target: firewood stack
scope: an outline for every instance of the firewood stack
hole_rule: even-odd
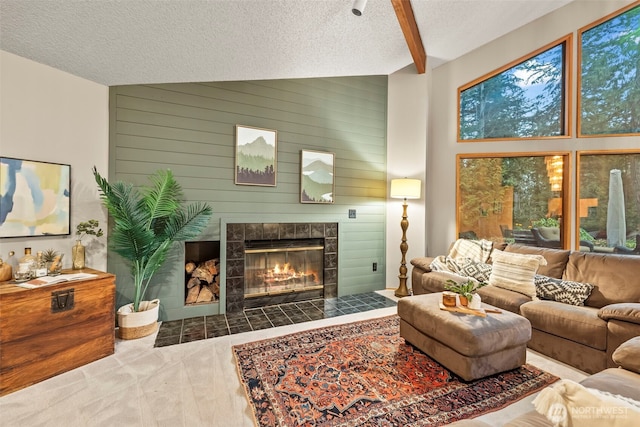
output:
[[[220,290],[219,259],[216,258],[196,264],[195,262],[187,262],[185,265],[185,270],[188,278],[186,286],[187,288],[187,294],[185,304],[189,304],[206,303],[219,300]]]

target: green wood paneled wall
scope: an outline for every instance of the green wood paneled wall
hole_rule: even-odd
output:
[[[182,185],[187,201],[205,201],[212,205],[215,217],[200,240],[220,240],[220,219],[241,217],[249,222],[261,222],[263,217],[278,218],[283,222],[307,221],[311,217],[320,222],[339,222],[340,247],[339,296],[385,288],[386,123],[387,111],[387,76],[365,76],[285,80],[118,86],[110,88],[110,119],[109,178],[144,184],[151,173],[160,168],[170,168]],[[277,130],[277,185],[273,187],[234,185],[236,124]],[[300,152],[304,149],[335,152],[335,204],[300,204]],[[183,309],[183,252],[178,247],[158,280],[178,282],[177,286],[164,286],[150,296],[163,298],[164,319],[187,317]],[[109,253],[109,269],[118,275],[118,304],[128,303],[127,272],[114,255]],[[357,209],[357,219],[348,219],[348,209]],[[372,262],[378,262],[378,272],[372,272]]]

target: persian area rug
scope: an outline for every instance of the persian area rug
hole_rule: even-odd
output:
[[[434,426],[447,424],[457,420],[474,417],[500,409],[556,381],[557,377],[529,365],[504,373],[467,383],[409,344],[399,336],[399,317],[393,316],[311,330],[233,347],[240,377],[253,410],[257,425],[286,427],[297,426]]]

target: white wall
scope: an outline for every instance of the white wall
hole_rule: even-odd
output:
[[[640,137],[576,138],[575,126],[576,99],[573,95],[572,138],[538,141],[456,143],[457,112],[457,88],[570,33],[574,34],[572,87],[575,96],[577,64],[577,30],[631,3],[627,1],[614,0],[608,1],[577,0],[466,55],[432,70],[432,77],[429,103],[430,107],[427,167],[427,216],[426,237],[429,256],[446,253],[450,244],[456,237],[456,154],[484,152],[517,152],[572,151],[572,177],[575,177],[575,151],[580,150],[639,148]],[[569,198],[574,206],[575,202],[575,182]],[[573,206],[569,216],[575,224],[575,214]],[[576,239],[572,230],[571,243]]]
[[[406,257],[409,278],[411,270],[410,259],[426,254],[425,241],[425,159],[427,151],[428,74],[417,75],[414,64],[389,76],[388,82],[387,145],[387,195],[389,195],[390,183],[391,179],[404,177],[422,180],[422,198],[408,201],[407,215],[409,222],[407,233],[408,250]],[[386,253],[386,282],[388,288],[397,288],[399,284],[398,278],[401,259],[400,245],[402,236],[401,224],[403,200],[389,198],[387,206]],[[406,284],[410,287],[410,279]]]
[[[34,254],[38,251],[53,248],[65,254],[64,268],[71,268],[71,248],[75,242],[75,228],[78,223],[92,219],[98,219],[102,228],[106,231],[106,214],[99,201],[98,194],[91,170],[94,165],[106,176],[108,171],[108,87],[75,76],[0,50],[0,156],[67,164],[71,164],[71,221],[72,233],[69,237],[5,238],[0,240],[0,256],[5,260],[10,250],[14,250],[19,258],[23,255],[25,247],[31,247]],[[86,247],[86,266],[100,270],[106,270],[106,235],[99,239],[90,236],[82,240]]]

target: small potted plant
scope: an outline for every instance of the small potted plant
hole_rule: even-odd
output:
[[[445,282],[444,288],[448,291],[455,293],[459,295],[460,304],[463,306],[468,306],[473,299],[474,295],[476,295],[477,290],[487,285],[487,283],[473,280],[469,279],[468,281],[464,282],[457,282],[450,279]]]
[[[72,269],[83,269],[85,266],[85,248],[82,243],[82,238],[87,235],[92,235],[98,237],[103,236],[103,230],[99,226],[99,220],[92,219],[85,222],[80,222],[76,227],[76,234],[77,238],[76,243],[72,248]]]
[[[59,275],[61,272],[63,255],[54,249],[50,248],[43,252],[43,260],[45,261],[47,268],[47,275],[52,276]]]

